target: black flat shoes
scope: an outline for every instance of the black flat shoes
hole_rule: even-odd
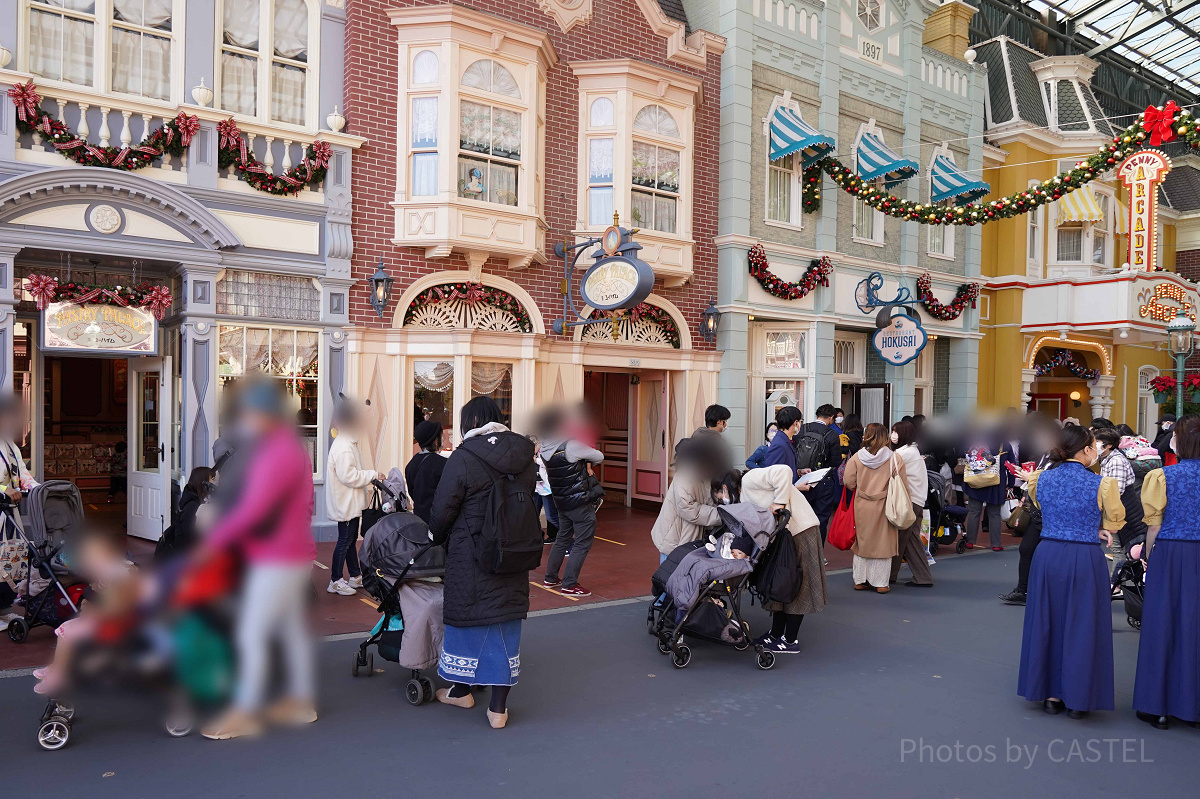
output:
[[[1056,715],[1062,712],[1065,708],[1065,704],[1060,700],[1054,700],[1048,699],[1043,701],[1043,711],[1052,715]]]
[[[1084,719],[1089,715],[1089,711],[1068,710],[1067,714],[1069,718],[1076,720]]]
[[[1164,730],[1169,728],[1168,716],[1158,716],[1148,713],[1137,711],[1136,715],[1138,719],[1149,724],[1157,729]]]

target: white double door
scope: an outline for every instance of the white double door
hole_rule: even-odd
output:
[[[128,359],[128,445],[127,530],[130,535],[157,541],[171,521],[172,414],[174,410],[171,357],[136,357]]]

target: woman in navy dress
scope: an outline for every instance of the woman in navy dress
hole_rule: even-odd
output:
[[[1200,727],[1200,545],[1200,426],[1200,416],[1188,413],[1175,424],[1172,448],[1179,459],[1178,463],[1148,473],[1143,484],[1142,499],[1148,531],[1146,549],[1153,556],[1149,559],[1133,704],[1139,719],[1166,730],[1170,716]]]
[[[1029,577],[1017,693],[1032,701],[1042,701],[1045,712],[1055,714],[1067,709],[1071,718],[1084,718],[1089,711],[1115,709],[1110,576],[1101,542],[1111,546],[1113,533],[1124,524],[1124,510],[1114,479],[1093,474],[1088,468],[1098,459],[1095,439],[1090,429],[1068,424],[1061,432],[1058,447],[1050,454],[1051,467],[1035,473],[1027,483],[1027,494],[1042,513],[1042,540],[1034,554]]]

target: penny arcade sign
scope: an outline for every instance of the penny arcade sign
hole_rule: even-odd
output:
[[[1158,187],[1171,169],[1171,160],[1164,154],[1152,148],[1136,152],[1121,163],[1117,173],[1129,193],[1129,266],[1134,270],[1154,271],[1158,269],[1157,256]]]

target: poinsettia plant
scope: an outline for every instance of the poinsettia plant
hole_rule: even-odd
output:
[[[1171,393],[1177,388],[1178,384],[1177,380],[1173,377],[1168,375],[1161,375],[1150,380],[1150,386],[1153,391],[1163,393]]]
[[[1190,391],[1195,391],[1200,390],[1200,373],[1186,376],[1183,382],[1183,389]]]

